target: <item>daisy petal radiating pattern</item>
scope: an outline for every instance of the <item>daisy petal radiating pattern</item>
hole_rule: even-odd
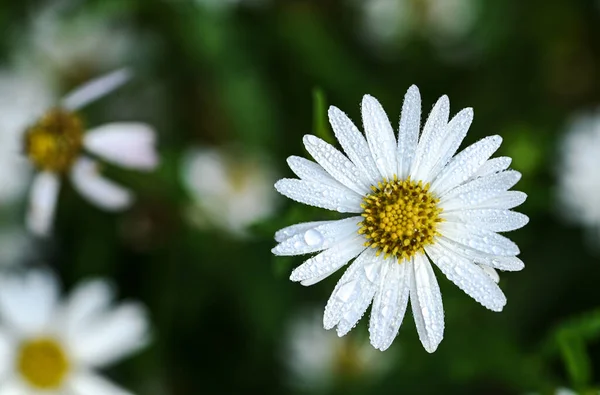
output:
[[[59,286],[57,278],[48,271],[32,270],[20,276],[12,275],[0,277],[0,314],[2,321],[0,328],[0,369],[4,378],[0,384],[0,394],[78,394],[123,395],[130,393],[98,375],[95,370],[112,364],[140,350],[148,344],[150,335],[148,315],[144,306],[131,302],[115,305],[113,301],[114,293],[111,285],[100,279],[89,280],[80,284],[66,301],[59,300]]]
[[[126,122],[106,124],[87,131],[84,120],[77,110],[119,88],[132,77],[128,69],[121,69],[95,79],[76,89],[61,100],[57,101],[43,112],[31,116],[19,123],[19,129],[14,131],[19,135],[21,142],[19,151],[23,152],[31,166],[22,165],[29,172],[35,169],[26,216],[27,227],[36,236],[49,236],[56,208],[61,182],[69,175],[76,189],[91,202],[103,209],[112,211],[125,209],[131,205],[134,197],[130,191],[101,176],[99,166],[86,154],[92,154],[106,161],[124,168],[146,171],[155,169],[160,161],[156,148],[156,132],[149,126],[142,123]]]
[[[417,86],[410,86],[404,98],[397,137],[382,106],[373,96],[365,95],[361,107],[364,136],[342,111],[334,107],[329,108],[329,122],[344,152],[313,136],[304,137],[305,147],[316,162],[294,156],[288,159],[289,166],[300,179],[282,179],[274,185],[280,193],[298,202],[330,210],[355,215],[335,221],[316,221],[288,226],[274,234],[278,245],[271,251],[278,256],[318,253],[293,270],[290,279],[305,285],[315,284],[349,263],[326,305],[323,322],[325,329],[335,328],[339,337],[347,334],[372,305],[369,329],[371,345],[382,351],[390,347],[400,328],[410,302],[419,338],[427,352],[435,352],[444,336],[444,313],[442,297],[435,270],[440,272],[473,299],[492,311],[501,311],[507,301],[499,286],[498,270],[517,271],[524,267],[517,244],[499,233],[519,229],[528,223],[528,216],[512,210],[526,200],[526,194],[509,190],[520,180],[521,174],[509,168],[512,159],[505,157],[491,158],[503,142],[499,135],[487,137],[457,152],[473,120],[473,109],[465,108],[450,119],[450,104],[447,96],[443,96],[435,103],[420,133],[421,117],[421,98]]]

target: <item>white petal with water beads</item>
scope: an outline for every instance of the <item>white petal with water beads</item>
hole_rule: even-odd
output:
[[[427,253],[434,263],[446,276],[451,281],[466,293],[485,307],[493,311],[501,311],[506,303],[506,298],[496,283],[477,265],[455,254],[439,245],[432,245],[425,248]]]
[[[423,254],[418,254],[414,257],[412,266],[413,274],[411,277],[410,290],[410,301],[417,331],[421,342],[427,352],[433,353],[437,348],[443,337],[444,329],[444,314],[441,294],[438,283],[428,258]]]
[[[360,236],[356,234],[349,237],[330,248],[309,259],[292,271],[290,280],[300,282],[306,286],[314,284],[325,278],[346,264],[352,259],[362,252],[365,248],[360,241]]]
[[[306,149],[311,155],[323,168],[328,173],[335,179],[350,189],[361,195],[369,192],[369,180],[363,178],[361,173],[355,165],[350,160],[334,147],[315,136],[310,135],[306,135],[303,140]]]
[[[307,229],[303,232],[298,233],[286,239],[271,250],[276,255],[298,255],[310,253],[327,249],[341,241],[356,233],[359,229],[357,224],[362,220],[362,217],[352,217],[342,220],[330,222]]]

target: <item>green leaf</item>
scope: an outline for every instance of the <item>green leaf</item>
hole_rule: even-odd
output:
[[[327,104],[325,94],[321,88],[315,87],[313,90],[313,128],[315,135],[331,144],[335,144],[335,138],[329,126],[327,112]]]
[[[580,388],[587,386],[591,378],[591,363],[586,350],[586,345],[582,337],[578,333],[567,330],[558,331],[556,338],[565,367],[568,373],[573,387]]]

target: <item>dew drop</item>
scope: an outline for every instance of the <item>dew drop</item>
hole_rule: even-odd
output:
[[[304,233],[304,240],[308,246],[314,247],[318,246],[322,244],[324,239],[322,234],[318,231],[314,229],[310,229]]]

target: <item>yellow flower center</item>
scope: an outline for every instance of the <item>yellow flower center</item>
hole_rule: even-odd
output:
[[[415,183],[410,178],[400,181],[394,175],[394,179],[389,181],[385,179],[376,186],[371,187],[373,192],[364,197],[361,207],[365,210],[362,214],[363,220],[360,224],[359,233],[364,235],[367,240],[365,245],[374,248],[378,248],[377,255],[384,253],[386,258],[393,256],[398,258],[399,263],[404,259],[412,257],[426,246],[434,242],[434,238],[438,235],[437,226],[442,220],[439,216],[443,209],[438,206],[439,200],[429,192],[429,184],[423,185],[421,181]]]
[[[79,155],[83,145],[83,127],[81,119],[75,114],[59,108],[48,111],[35,124],[28,128],[25,134],[25,150],[27,155],[30,160],[38,169],[58,173],[64,173],[69,170]]]
[[[31,386],[43,390],[50,390],[60,388],[69,370],[69,362],[65,352],[59,343],[55,340],[48,338],[40,338],[29,340],[22,343],[18,352],[17,367],[19,372]]]

